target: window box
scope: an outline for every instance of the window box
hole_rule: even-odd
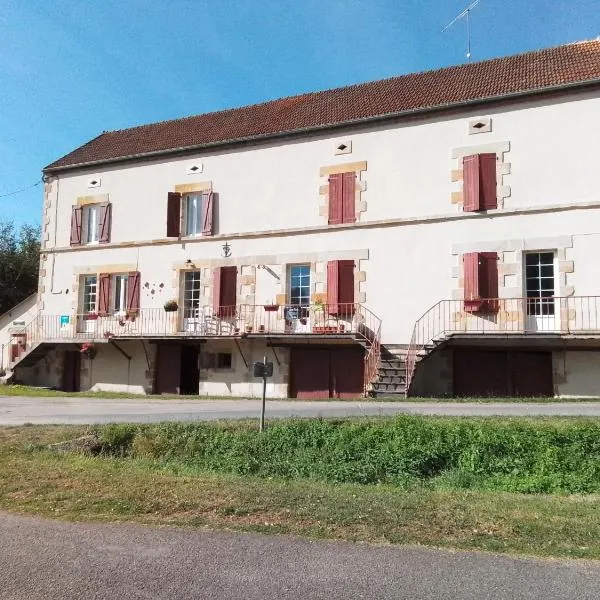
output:
[[[264,310],[267,312],[275,312],[278,310],[279,306],[276,304],[273,304],[269,305],[264,305]]]
[[[97,320],[98,318],[98,314],[96,313],[88,313],[84,315],[84,320]]]
[[[335,326],[316,326],[312,328],[313,333],[320,334],[334,334],[338,332],[338,328]]]

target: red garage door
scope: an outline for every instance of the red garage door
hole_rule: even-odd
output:
[[[553,396],[552,352],[518,351],[493,351],[473,349],[456,349],[453,356],[454,388],[454,395],[462,397],[544,397]]]
[[[290,385],[290,397],[302,399],[337,398],[353,398],[362,396],[363,392],[364,357],[362,348],[293,348],[291,354]]]

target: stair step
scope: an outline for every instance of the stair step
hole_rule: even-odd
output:
[[[371,396],[375,398],[382,397],[380,398],[389,397],[396,397],[400,398],[400,397],[404,398],[406,394],[405,390],[398,390],[396,391],[372,391]]]

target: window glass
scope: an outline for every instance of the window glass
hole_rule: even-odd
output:
[[[94,274],[93,276],[85,276],[83,283],[83,313],[90,313],[95,312],[96,308],[97,290],[97,278]]]
[[[526,290],[528,313],[530,315],[553,315],[555,306],[553,298],[555,294],[554,267],[554,252],[534,252],[525,254],[526,280]]]
[[[127,286],[128,276],[120,274],[121,275],[115,275],[113,279],[114,299],[113,307],[115,312],[125,312],[127,308]]]
[[[84,207],[83,216],[85,234],[84,239],[86,243],[93,243],[99,241],[99,219],[100,207],[96,205],[89,205]]]
[[[184,282],[183,299],[184,317],[188,318],[197,316],[198,309],[200,305],[200,294],[201,290],[200,281],[200,271],[186,271],[184,274]]]
[[[293,305],[308,306],[310,303],[310,265],[307,264],[303,265],[292,265],[289,269],[289,302]]]
[[[196,235],[201,233],[202,229],[202,193],[193,193],[191,194],[186,194],[184,198],[186,220],[185,218],[185,235]]]
[[[217,353],[217,368],[232,368],[232,353]]]

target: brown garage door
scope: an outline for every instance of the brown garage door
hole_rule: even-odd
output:
[[[290,385],[290,397],[302,399],[337,398],[353,398],[363,396],[363,382],[364,364],[362,348],[293,348],[291,354]]]
[[[456,349],[453,356],[454,396],[465,397],[544,397],[553,396],[552,356],[551,352],[513,351],[496,351],[472,349]]]

